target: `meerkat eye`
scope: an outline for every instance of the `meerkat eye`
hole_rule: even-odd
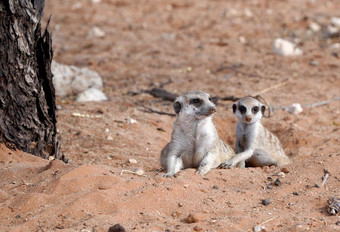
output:
[[[244,114],[247,110],[246,107],[245,107],[241,105],[239,108],[239,111],[242,113],[240,114]]]
[[[253,109],[253,113],[257,113],[259,110],[260,109],[256,106],[254,107],[253,107],[252,111]]]
[[[202,100],[198,98],[193,98],[195,99],[190,100],[190,104],[199,105],[202,103]]]

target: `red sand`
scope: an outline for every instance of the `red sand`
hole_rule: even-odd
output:
[[[286,84],[262,94],[274,106],[288,105],[297,102],[304,104],[312,103],[340,96],[340,61],[327,47],[332,41],[321,40],[316,36],[309,38],[303,37],[309,23],[316,15],[338,16],[339,3],[330,1],[232,1],[127,1],[104,0],[97,4],[81,0],[79,9],[76,0],[46,2],[45,16],[52,14],[51,26],[55,56],[57,62],[88,67],[99,72],[103,77],[109,101],[101,103],[76,103],[66,98],[56,99],[61,108],[58,112],[58,126],[62,139],[62,151],[69,160],[69,165],[57,160],[50,162],[19,151],[12,151],[0,145],[0,231],[107,231],[110,226],[118,223],[129,231],[252,231],[255,225],[264,225],[267,231],[339,231],[339,215],[329,216],[326,210],[327,200],[334,196],[340,197],[340,101],[313,108],[305,108],[301,114],[293,115],[278,109],[271,118],[263,119],[263,124],[279,137],[286,152],[293,161],[284,177],[278,175],[280,168],[254,168],[222,170],[214,170],[204,177],[194,173],[193,169],[182,170],[176,178],[161,178],[159,159],[160,150],[170,139],[174,118],[168,116],[146,113],[135,102],[166,112],[173,112],[171,103],[167,104],[146,94],[135,96],[126,95],[128,91],[137,91],[159,86],[170,78],[173,82],[163,87],[170,91],[180,93],[193,89],[201,89],[215,96],[242,96],[260,92],[289,78]],[[230,144],[234,144],[236,120],[230,108],[231,102],[220,100],[214,120],[220,136]],[[275,38],[289,36],[293,31],[303,39],[302,47],[304,54],[299,57],[278,57],[271,53],[271,43]],[[94,26],[102,28],[106,33],[104,38],[87,38],[88,31]],[[145,171],[143,177],[120,171],[140,168]],[[229,69],[219,70],[220,66],[229,66],[241,63],[238,74]],[[324,187],[320,185],[325,168],[331,173]],[[101,118],[75,117],[71,115],[75,113],[97,115]],[[198,222],[188,223],[189,214],[197,215]],[[281,179],[282,185],[267,187],[277,178]],[[129,124],[125,121],[129,117],[137,119],[137,124]],[[261,203],[263,199],[270,199],[270,204],[265,206]],[[248,41],[245,45],[239,42],[240,35]],[[127,161],[132,158],[139,162],[133,165]],[[317,66],[308,65],[313,60],[318,62]],[[230,73],[229,79],[222,78]]]

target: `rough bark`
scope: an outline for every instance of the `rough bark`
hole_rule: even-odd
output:
[[[12,148],[17,148],[37,156],[45,158],[52,156],[59,159],[59,138],[56,127],[56,115],[55,94],[52,80],[53,76],[51,72],[51,63],[53,55],[51,35],[47,29],[48,23],[43,34],[41,32],[41,20],[45,3],[45,0],[1,0],[0,3],[0,141]]]

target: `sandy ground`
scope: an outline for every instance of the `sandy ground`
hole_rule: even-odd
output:
[[[87,67],[100,73],[104,81],[104,91],[110,100],[100,103],[75,103],[74,97],[58,98],[58,126],[62,139],[62,151],[69,160],[68,165],[58,160],[48,161],[0,145],[0,231],[108,231],[109,227],[119,223],[128,231],[252,231],[255,225],[263,225],[267,231],[340,231],[340,215],[331,216],[326,212],[327,200],[334,196],[340,196],[340,100],[314,108],[307,105],[340,96],[340,50],[331,50],[329,46],[339,41],[339,37],[325,38],[325,29],[333,16],[339,17],[340,1],[263,1],[196,1],[192,0],[180,1],[115,0],[89,1],[61,0],[47,1],[44,22],[52,13],[51,28],[53,35],[54,59],[60,63]],[[171,102],[165,102],[144,93],[134,96],[128,95],[129,90],[135,92],[161,86],[171,92],[179,94],[187,90],[200,89],[214,96],[244,96],[260,92],[272,106],[286,106],[297,102],[303,105],[305,111],[295,116],[279,108],[270,118],[263,119],[263,124],[277,136],[293,162],[283,170],[275,167],[213,170],[204,177],[189,169],[181,171],[177,178],[163,178],[159,162],[160,150],[170,139],[174,117],[144,112],[140,104],[164,112],[173,112]],[[232,146],[235,141],[235,116],[231,112],[231,101],[219,101],[214,119],[220,137]],[[295,41],[305,51],[301,57],[282,57],[271,52],[272,41],[279,37]],[[105,33],[105,37],[94,37],[89,33],[94,26],[101,28]],[[308,27],[312,21],[322,25],[321,32],[310,32]],[[325,168],[330,174],[325,186],[321,185]],[[133,170],[142,169],[145,173],[139,176],[122,170]],[[198,222],[189,223],[190,213]],[[264,199],[270,199],[270,205],[261,204]],[[278,186],[273,184],[278,177],[282,181]],[[128,159],[135,159],[138,163],[130,163]]]

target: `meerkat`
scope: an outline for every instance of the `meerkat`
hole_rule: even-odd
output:
[[[245,97],[234,103],[232,107],[234,113],[239,120],[236,126],[236,155],[222,164],[221,167],[230,168],[238,164],[239,167],[245,167],[245,163],[249,166],[255,167],[270,166],[270,165],[281,166],[288,164],[290,162],[288,156],[285,154],[277,137],[265,128],[261,123],[261,119],[264,114],[266,107],[257,99],[253,97]]]
[[[174,175],[182,169],[189,168],[198,168],[196,172],[202,175],[206,174],[212,169],[218,167],[221,163],[234,156],[235,154],[234,150],[220,139],[212,120],[212,116],[216,111],[216,106],[211,100],[208,94],[202,91],[196,90],[194,91],[187,92],[176,98],[173,105],[176,115],[176,121],[174,122],[171,140],[162,150],[160,159],[162,167],[166,170],[166,174],[162,175],[165,177],[169,177]]]

